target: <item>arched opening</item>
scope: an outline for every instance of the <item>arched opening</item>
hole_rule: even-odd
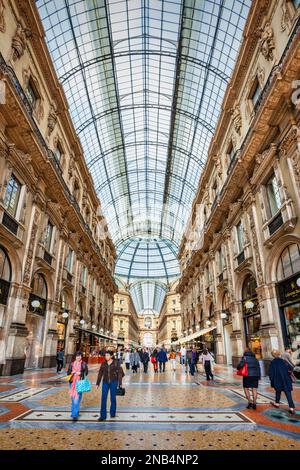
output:
[[[276,272],[277,278],[277,291],[283,335],[285,345],[297,349],[300,345],[300,245],[296,243],[292,243],[283,250],[278,260]]]
[[[244,325],[245,330],[246,344],[254,353],[258,359],[262,359],[261,339],[260,335],[261,319],[260,309],[256,290],[257,286],[256,280],[252,274],[248,274],[244,280],[242,288],[242,306]]]
[[[152,347],[154,346],[153,335],[152,333],[148,332],[144,334],[144,340],[143,344],[144,346],[150,348],[148,347]]]
[[[12,271],[11,267],[11,263],[7,254],[6,250],[0,245],[0,304],[5,305],[7,305],[9,296],[11,281]]]
[[[27,315],[26,316],[26,327],[28,331],[28,335],[26,339],[25,356],[26,354],[25,364],[25,368],[35,368],[43,366],[42,362],[43,344],[45,324],[47,309],[47,305],[48,289],[44,275],[40,273],[35,273],[31,283],[31,292],[29,298]]]

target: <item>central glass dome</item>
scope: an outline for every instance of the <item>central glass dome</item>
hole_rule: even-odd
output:
[[[117,249],[117,255],[118,255],[115,272],[116,275],[121,276],[129,283],[137,279],[162,279],[168,282],[172,278],[179,276],[180,272],[177,256],[177,246],[167,239],[156,237],[132,237],[123,242]]]

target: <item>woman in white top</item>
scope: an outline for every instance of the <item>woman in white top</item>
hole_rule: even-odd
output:
[[[128,349],[127,349],[125,353],[125,361],[126,369],[129,370],[130,370],[130,353]]]
[[[212,365],[214,360],[212,356],[207,349],[205,349],[203,350],[202,359],[202,363],[205,370],[207,380],[209,381],[211,378],[213,381]]]

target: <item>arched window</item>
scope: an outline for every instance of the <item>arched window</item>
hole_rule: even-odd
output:
[[[151,317],[146,317],[144,321],[144,324],[145,328],[152,328],[152,321]]]
[[[2,304],[6,305],[8,300],[9,293],[11,280],[11,264],[7,254],[5,250],[0,245],[0,304]]]
[[[31,285],[31,293],[29,297],[29,311],[42,315],[46,315],[47,292],[47,285],[44,276],[40,273],[36,273],[33,278]]]
[[[277,266],[277,281],[280,281],[289,277],[299,272],[300,272],[300,245],[295,243],[286,247],[281,254]]]
[[[242,289],[242,300],[252,299],[253,297],[257,297],[256,288],[257,288],[257,284],[255,279],[252,275],[248,275],[244,281]]]

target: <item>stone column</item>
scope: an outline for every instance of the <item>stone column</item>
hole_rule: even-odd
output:
[[[30,288],[26,286],[15,284],[11,285],[10,295],[7,307],[6,316],[4,327],[7,333],[6,338],[6,363],[2,369],[2,375],[11,375],[23,373],[24,369],[26,356],[25,357],[26,339],[28,335],[28,331],[25,325],[26,321],[26,317]]]
[[[226,364],[226,356],[225,352],[224,339],[223,322],[221,318],[221,310],[215,312],[215,316],[217,325],[216,344],[216,355],[217,363],[220,364]]]
[[[47,310],[46,317],[44,338],[43,351],[43,355],[40,359],[39,367],[54,367],[56,364],[57,344],[58,340],[57,325],[57,317],[60,307],[59,302],[53,301],[47,301]]]
[[[261,317],[261,324],[260,333],[262,349],[262,355],[267,371],[272,358],[271,353],[272,349],[284,350],[284,345],[280,320],[278,303],[276,293],[275,282],[270,284],[261,286],[256,289],[258,295]]]
[[[245,346],[245,334],[243,322],[242,303],[241,301],[236,301],[231,303],[229,307],[232,314],[232,322],[233,332],[231,336],[232,340],[232,362],[234,368],[237,365],[243,355],[244,350]]]

